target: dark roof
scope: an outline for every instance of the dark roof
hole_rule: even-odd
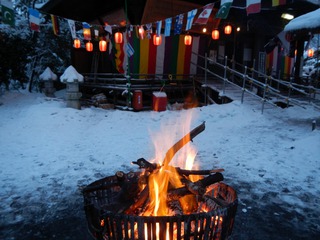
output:
[[[40,10],[44,12],[56,15],[62,17],[79,21],[93,23],[98,23],[102,25],[106,22],[111,25],[126,21],[125,11],[127,2],[128,16],[129,23],[135,25],[144,24],[158,20],[164,20],[166,16],[173,16],[213,2],[212,0],[125,0],[110,1],[92,0],[88,1],[70,0],[49,0]],[[296,17],[316,9],[320,7],[308,1],[298,0],[288,0],[286,5],[275,7],[271,6],[272,0],[262,0],[262,11],[258,14],[252,14],[247,17],[246,10],[246,1],[240,0],[234,0],[227,20],[221,20],[221,25],[225,22],[229,22],[235,25],[241,25],[242,29],[246,29],[250,31],[262,32],[274,35],[280,32],[289,21],[281,19],[281,13],[286,12],[291,13]],[[161,4],[166,7],[157,9],[145,9],[146,3],[149,7],[151,2]],[[218,9],[221,1],[217,1],[214,8]],[[152,14],[148,13],[152,11]]]

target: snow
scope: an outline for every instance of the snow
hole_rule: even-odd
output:
[[[299,30],[304,29],[311,29],[320,28],[320,8],[316,10],[300,16],[292,20],[285,26],[284,31],[287,32]]]
[[[57,80],[57,75],[53,73],[51,69],[49,68],[51,67],[47,67],[43,73],[39,75],[40,80],[47,81],[52,80],[56,81],[54,80]]]
[[[158,98],[166,98],[167,96],[165,92],[153,92],[153,95]]]
[[[84,78],[83,75],[79,74],[74,67],[70,65],[61,76],[60,79],[63,82],[83,82]]]
[[[196,162],[201,169],[224,168],[224,182],[237,190],[239,201],[234,230],[232,235],[233,239],[279,239],[313,239],[320,234],[319,216],[320,212],[320,156],[320,112],[311,107],[304,108],[296,107],[267,109],[263,114],[258,110],[236,101],[223,105],[213,105],[186,110],[157,112],[151,111],[134,112],[115,110],[106,110],[92,107],[79,110],[68,108],[62,97],[64,92],[56,92],[57,98],[48,98],[39,93],[30,93],[21,91],[6,93],[0,97],[0,162],[1,166],[0,173],[0,224],[1,228],[0,239],[88,239],[80,188],[103,177],[112,175],[119,170],[126,172],[139,170],[130,163],[142,157],[150,161],[155,155],[155,148],[152,142],[153,136],[164,137],[166,132],[172,136],[171,141],[163,139],[158,140],[158,144],[166,143],[163,153],[187,132],[183,123],[190,121],[192,129],[205,121],[206,129],[189,144],[197,149]],[[312,132],[312,123],[317,120],[317,128]],[[173,165],[179,164],[174,160]]]

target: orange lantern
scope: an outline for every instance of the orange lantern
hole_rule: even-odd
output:
[[[191,45],[192,41],[192,36],[190,35],[185,35],[184,40],[185,45],[188,45],[186,46]]]
[[[232,30],[232,29],[231,25],[226,25],[224,29],[224,33],[228,35],[231,34]]]
[[[86,43],[86,50],[89,52],[93,51],[93,45],[90,41]]]
[[[120,32],[116,32],[115,35],[115,43],[119,43],[118,44],[122,43],[123,39],[123,34]]]
[[[312,58],[314,54],[314,50],[312,49],[308,49],[307,54],[308,57]]]
[[[153,37],[153,43],[156,47],[157,46],[161,45],[162,41],[162,39],[161,35],[157,36],[156,33]]]
[[[81,43],[79,39],[75,38],[77,39],[74,39],[74,48],[80,48],[81,47]]]
[[[219,38],[219,30],[216,29],[212,31],[212,39],[214,40],[218,40]]]
[[[102,52],[106,51],[107,47],[107,42],[104,40],[100,40],[99,43],[99,50]]]

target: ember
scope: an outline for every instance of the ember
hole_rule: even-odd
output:
[[[138,172],[132,172],[126,173],[119,171],[114,176],[110,176],[92,183],[83,190],[85,209],[89,230],[95,239],[152,239],[156,240],[187,239],[225,239],[231,234],[237,206],[237,196],[235,191],[229,186],[221,182],[223,180],[222,169],[206,170],[183,169],[169,165],[171,160],[180,149],[206,128],[204,122],[182,138],[169,149],[161,163],[153,163],[141,158],[134,162],[142,170]]]

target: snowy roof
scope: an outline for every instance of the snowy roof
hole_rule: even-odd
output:
[[[70,65],[65,71],[61,77],[60,78],[61,81],[64,82],[83,82],[84,78],[83,75],[79,74],[74,67]]]
[[[57,75],[52,72],[50,68],[51,67],[47,67],[43,73],[39,76],[40,80],[46,81],[51,80],[57,80]]]
[[[284,31],[287,32],[301,30],[309,30],[320,29],[320,8],[316,10],[300,16],[292,20],[285,26]]]

